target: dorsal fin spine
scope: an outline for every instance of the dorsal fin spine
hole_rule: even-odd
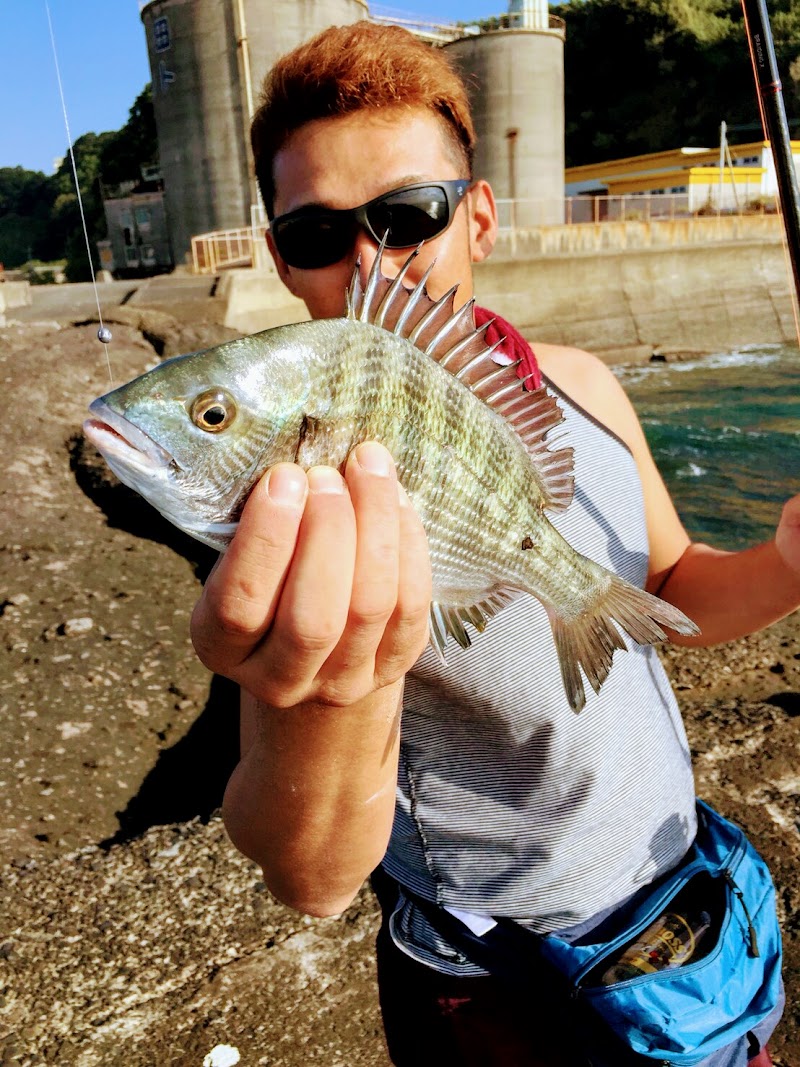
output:
[[[414,259],[418,256],[422,246],[421,242],[412,252],[408,257],[396,276],[393,280],[376,313],[375,324],[377,326],[383,327],[386,316],[393,302],[401,290],[405,291],[403,287],[403,280]]]
[[[502,344],[504,339],[500,339],[466,364],[453,376],[462,381],[469,368],[475,365],[479,358],[484,359],[488,357]]]
[[[518,368],[522,360],[518,360],[511,364],[499,366],[497,370],[483,378],[477,383],[475,388],[484,390],[489,387],[493,386],[496,381],[504,378],[509,370]],[[475,358],[482,358],[484,353],[479,353],[479,357]]]
[[[420,319],[408,336],[408,340],[419,347],[417,343],[420,336],[448,300],[452,300],[458,288],[457,283],[440,298],[433,305]]]
[[[360,311],[359,320],[368,323],[372,321],[371,308],[372,301],[382,277],[381,265],[389,230],[387,229],[379,246],[369,274]]]
[[[359,301],[361,296],[363,295],[360,280],[360,274],[361,256],[360,253],[355,262],[354,268],[350,284],[346,293],[347,318],[358,319]]]
[[[460,356],[462,352],[475,342],[476,338],[480,338],[484,328],[481,328],[465,337],[450,349],[440,361],[442,367],[447,369],[450,362]],[[480,351],[485,352],[485,348]]]
[[[485,399],[485,402],[496,407],[499,401],[516,392],[524,383],[532,378],[534,374],[530,374],[522,378],[517,378],[514,382],[502,387]]]
[[[422,300],[427,297],[425,287],[427,280],[435,266],[436,260],[434,259],[426,270],[414,289],[410,294],[406,306],[401,313],[396,324],[393,332],[400,336],[406,336],[404,332],[405,326],[407,322]]]
[[[481,351],[464,365],[455,375],[456,378],[463,379],[473,368],[481,363],[485,359],[486,351]],[[476,384],[483,387],[491,380],[495,378],[495,374],[483,378]],[[497,373],[501,376],[505,375],[507,368],[502,366]],[[513,365],[518,366],[518,363]]]
[[[454,312],[445,322],[430,341],[425,349],[426,354],[430,355],[435,353],[447,337],[449,333],[457,331],[462,318],[464,309],[462,308]],[[452,291],[454,296],[456,291]]]

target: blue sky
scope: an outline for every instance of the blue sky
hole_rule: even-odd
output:
[[[139,16],[139,0],[49,0],[72,140],[84,133],[118,129],[125,123],[132,102],[151,78],[143,29]],[[0,167],[17,166],[52,174],[55,160],[65,154],[67,138],[58,90],[44,0],[0,0],[0,67],[3,83],[3,107],[0,122]],[[438,21],[466,20],[507,11],[507,0],[394,0],[378,7],[399,17],[407,13]]]

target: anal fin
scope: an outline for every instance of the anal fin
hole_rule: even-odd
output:
[[[444,651],[448,636],[452,636],[462,648],[469,648],[472,642],[470,635],[466,628],[467,623],[479,633],[484,631],[489,620],[519,595],[518,591],[503,587],[492,591],[479,601],[467,604],[450,604],[433,601],[430,608],[430,642],[441,660],[445,660]]]

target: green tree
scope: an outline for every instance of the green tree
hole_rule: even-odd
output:
[[[732,132],[739,142],[761,138],[759,110],[739,0],[580,0],[559,5],[552,10],[566,22],[565,79],[566,154],[568,166],[683,146],[712,146],[718,143],[720,122],[746,129]],[[796,0],[781,0],[770,9],[779,66],[788,91],[784,94],[788,117],[793,120],[800,111],[793,86],[800,83],[800,3]],[[793,69],[799,77],[796,83],[790,75]]]
[[[0,168],[0,260],[6,267],[17,267],[31,258],[42,258],[48,242],[48,227],[54,196],[47,177],[41,172],[29,171],[21,167]]]
[[[48,176],[19,167],[0,168],[0,261],[7,267],[19,266],[31,258],[48,261],[66,259],[66,274],[70,281],[89,280],[98,266],[95,242],[105,236],[106,229],[102,201],[101,183],[115,185],[127,181],[138,182],[141,178],[141,165],[158,161],[157,142],[150,87],[146,86],[131,108],[127,122],[119,131],[83,134],[72,145],[81,199],[83,206],[92,258],[88,258],[72,162],[68,149],[55,174]]]
[[[80,196],[80,203],[75,187],[72,159],[68,150],[51,181],[56,193],[51,214],[53,249],[60,248],[67,261],[65,271],[68,281],[90,280],[99,263],[94,242],[105,234],[105,225],[100,186],[100,163],[103,150],[114,136],[113,132],[99,134],[87,133],[78,138],[72,146]],[[81,202],[93,260],[88,259],[81,215]]]
[[[147,85],[131,107],[128,120],[123,128],[111,135],[101,151],[100,162],[101,177],[104,184],[113,185],[126,181],[139,179],[141,165],[158,162],[158,147],[151,86]]]

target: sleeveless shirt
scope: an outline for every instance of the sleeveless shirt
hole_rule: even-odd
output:
[[[539,601],[526,594],[505,607],[466,651],[450,642],[443,665],[429,647],[406,678],[395,820],[383,867],[401,886],[400,900],[389,928],[400,949],[440,971],[463,975],[484,973],[449,945],[402,893],[402,886],[440,906],[509,917],[541,934],[581,925],[624,900],[680,862],[696,833],[694,784],[689,749],[677,703],[655,649],[625,638],[627,649],[615,652],[611,671],[598,696],[587,686],[586,707],[576,716],[566,701],[549,621]],[[565,414],[564,442],[575,449],[575,495],[564,512],[547,512],[551,522],[575,549],[641,587],[648,576],[648,546],[641,484],[633,455],[619,439],[550,384]]]

